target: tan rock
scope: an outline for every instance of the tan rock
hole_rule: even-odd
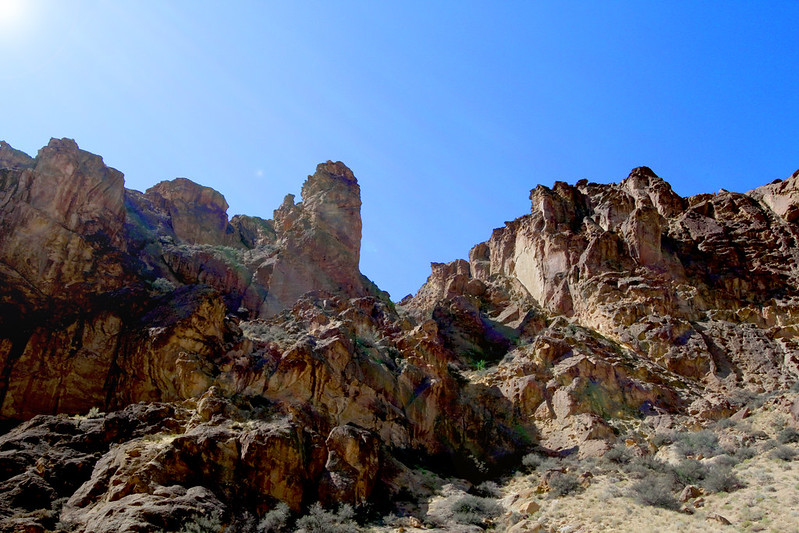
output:
[[[193,513],[230,513],[241,506],[260,516],[282,500],[296,511],[310,501],[367,503],[379,484],[392,495],[406,489],[430,497],[441,487],[398,461],[398,457],[437,458],[464,478],[477,479],[539,446],[554,455],[600,456],[629,422],[666,430],[730,416],[736,408],[729,399],[739,386],[784,390],[799,374],[795,348],[799,335],[798,253],[792,193],[795,177],[745,195],[726,192],[683,199],[649,169],[637,168],[621,184],[559,183],[531,191],[531,213],[499,228],[464,260],[433,264],[429,281],[397,310],[358,270],[361,230],[359,185],[342,163],[324,162],[303,186],[301,203],[289,195],[270,221],[251,217],[228,219],[223,196],[188,180],[163,181],[145,194],[123,190],[121,175],[68,140],[52,141],[34,160],[0,143],[0,415],[23,420],[44,413],[130,408],[91,418],[36,417],[9,436],[0,436],[0,466],[7,475],[0,496],[26,486],[45,503],[69,497],[64,516],[77,530],[174,530]],[[529,514],[538,504],[527,494],[517,500]]]
[[[507,533],[536,533],[544,531],[543,526],[538,522],[530,520],[523,520],[510,527],[507,531]]]
[[[360,206],[360,189],[354,175],[344,164],[329,162],[317,166],[316,174],[308,177],[302,189],[302,203],[294,205],[291,194],[275,213],[275,225],[280,251],[273,264],[268,282],[270,289],[259,314],[269,316],[292,305],[303,294],[316,290],[330,290],[349,296],[359,296],[365,293],[359,269],[361,229]]]
[[[751,192],[751,196],[729,193],[682,199],[648,168],[638,168],[619,185],[600,185],[580,182],[574,188],[560,182],[551,189],[540,186],[531,192],[532,212],[495,230],[490,240],[471,251],[468,274],[482,281],[508,279],[520,283],[527,295],[552,314],[565,314],[694,380],[715,373],[726,375],[729,364],[748,375],[766,376],[770,383],[778,384],[785,360],[782,346],[752,330],[736,327],[739,321],[764,320],[766,313],[729,316],[730,327],[712,319],[694,328],[700,313],[714,309],[737,309],[749,305],[746,294],[755,286],[767,288],[760,301],[764,303],[773,295],[781,299],[777,274],[796,279],[798,271],[790,267],[780,274],[765,265],[774,252],[782,257],[780,264],[796,265],[796,251],[786,244],[796,230],[783,220],[770,221],[769,207],[754,202],[753,197],[787,205],[796,176],[787,185],[775,184]],[[444,298],[444,288],[467,274],[464,267],[451,272],[439,267],[417,297],[418,303],[434,294]],[[697,262],[707,262],[711,277],[694,269]],[[730,362],[716,360],[723,352],[736,354]],[[746,273],[743,277],[730,274],[730,267]],[[660,248],[665,239],[674,244],[667,249]],[[778,214],[789,208],[777,207]]]
[[[340,503],[361,504],[367,501],[376,482],[379,466],[379,441],[369,432],[350,425],[334,427],[327,439],[328,457],[323,478],[319,487],[320,500],[329,503]]]
[[[123,248],[122,232],[125,215],[123,200],[124,191],[122,173],[105,166],[101,157],[80,150],[74,141],[52,139],[47,147],[41,149],[34,165],[15,155],[10,163],[15,168],[6,177],[0,209],[3,230],[0,234],[0,262],[21,277],[18,282],[31,286],[48,297],[76,302],[85,301],[86,293],[96,293],[118,288],[126,280],[119,255],[110,250]]]
[[[702,489],[693,485],[687,485],[681,492],[679,497],[679,501],[685,503],[691,499],[696,498],[702,495],[703,493]]]
[[[705,503],[706,503],[704,497],[698,497],[694,500],[693,504],[694,506],[699,508],[704,507]]]
[[[722,516],[718,514],[714,513],[710,513],[706,516],[706,520],[710,521],[714,521],[719,523],[723,525],[732,525],[732,524],[729,520]]]
[[[746,193],[764,204],[781,217],[790,222],[794,222],[799,220],[799,170],[786,180],[776,180],[770,184],[759,187]]]
[[[204,244],[233,246],[242,244],[228,221],[227,213],[228,205],[223,195],[211,188],[202,186],[186,178],[178,178],[170,181],[163,181],[147,190],[145,196],[160,210],[166,212],[171,227],[178,240],[194,244]]]
[[[541,507],[535,500],[528,500],[521,503],[517,508],[519,512],[528,515],[533,514],[539,511]]]
[[[746,418],[750,415],[750,408],[745,406],[730,416],[729,419],[735,421],[741,421]]]

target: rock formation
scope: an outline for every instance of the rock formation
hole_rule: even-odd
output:
[[[416,466],[477,481],[494,478],[533,449],[548,454],[602,455],[629,421],[685,419],[699,423],[728,416],[740,407],[736,393],[786,388],[799,377],[799,192],[799,175],[740,194],[723,191],[683,199],[648,168],[637,168],[620,184],[560,183],[531,191],[531,213],[506,224],[469,252],[469,259],[437,264],[420,292],[397,305],[360,273],[360,188],[352,172],[341,163],[323,162],[302,186],[302,202],[289,195],[270,220],[238,215],[229,220],[223,195],[183,178],[162,182],[143,193],[124,189],[123,175],[67,139],[53,140],[34,159],[0,142],[0,415],[9,429],[0,439],[0,517],[6,530],[134,531],[175,528],[194,515],[212,516],[229,525],[243,516],[262,517],[281,502],[298,512],[316,501],[357,505],[399,500],[409,484],[419,484]]]

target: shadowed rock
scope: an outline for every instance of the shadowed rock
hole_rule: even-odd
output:
[[[741,409],[742,391],[786,388],[799,376],[799,289],[796,175],[743,194],[725,192],[681,198],[649,168],[639,167],[618,184],[562,183],[531,190],[531,213],[508,223],[470,251],[468,260],[432,264],[432,275],[416,295],[396,305],[359,272],[361,187],[343,163],[323,162],[303,185],[301,203],[289,194],[270,220],[238,215],[229,220],[223,195],[184,178],[162,182],[143,193],[124,189],[121,174],[68,140],[54,140],[33,159],[0,142],[0,417],[22,424],[0,437],[0,528],[54,529],[57,522],[80,531],[175,530],[199,516],[245,529],[283,501],[299,513],[313,502],[372,504],[411,485],[421,490],[416,465],[479,483],[518,465],[522,455],[534,449],[550,455],[602,455],[624,427],[655,420],[702,424]]]

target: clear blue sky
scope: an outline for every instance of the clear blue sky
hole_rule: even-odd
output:
[[[354,170],[362,189],[363,240],[361,270],[396,299],[417,290],[429,274],[429,263],[466,257],[471,246],[488,238],[493,228],[529,211],[528,191],[537,185],[585,178],[600,182],[620,181],[634,166],[649,165],[682,195],[726,189],[744,191],[777,178],[785,178],[799,167],[799,2],[469,2],[295,1],[277,2],[0,0],[0,138],[32,155],[52,137],[69,137],[126,174],[127,187],[143,190],[161,180],[184,176],[222,191],[231,206],[229,214],[242,213],[270,218],[286,193],[297,194],[305,178],[321,160],[341,160]]]

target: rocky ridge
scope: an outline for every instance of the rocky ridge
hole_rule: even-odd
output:
[[[611,448],[627,423],[645,421],[654,427],[697,426],[727,417],[740,408],[744,394],[786,389],[799,378],[799,225],[799,173],[743,194],[726,191],[683,199],[648,168],[637,168],[620,184],[562,183],[531,190],[531,213],[506,224],[469,252],[469,259],[437,265],[420,292],[396,305],[360,272],[360,188],[352,172],[343,163],[323,162],[302,186],[302,202],[289,195],[270,220],[238,215],[229,220],[223,195],[185,179],[161,182],[144,193],[125,189],[122,175],[69,139],[53,140],[33,158],[0,143],[0,416],[15,428],[0,437],[0,515],[7,530],[123,531],[176,530],[187,518],[202,514],[233,525],[245,515],[258,520],[283,502],[298,513],[315,501],[401,509],[409,487],[426,490],[419,466],[479,483],[516,467],[526,453],[596,457]]]

